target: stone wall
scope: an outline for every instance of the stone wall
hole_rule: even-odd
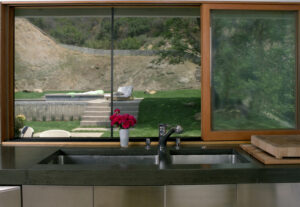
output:
[[[73,101],[56,101],[34,100],[36,101],[28,100],[15,100],[15,115],[21,114],[25,114],[27,120],[34,121],[34,120],[39,121],[54,121],[54,120],[58,121],[65,120],[63,121],[76,120],[80,120],[84,112],[85,107],[87,104],[87,102]]]
[[[111,55],[111,50],[97,49],[82,47],[80,47],[72,45],[60,44],[60,46],[61,46],[68,49],[81,52],[86,54],[101,55]],[[159,52],[152,50],[114,50],[114,55],[121,56],[152,56],[157,54]]]

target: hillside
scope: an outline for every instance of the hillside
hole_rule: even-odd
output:
[[[110,55],[96,55],[88,54],[64,48],[48,35],[25,19],[21,18],[16,18],[15,27],[15,84],[16,90],[32,90],[38,88],[45,90],[94,90],[99,89],[110,90]],[[115,87],[126,85],[133,85],[135,90],[143,90],[148,89],[161,90],[172,89],[195,88],[200,88],[200,82],[196,80],[196,72],[199,77],[200,70],[195,64],[188,61],[182,64],[171,65],[167,63],[157,64],[151,63],[157,56],[115,56],[114,60],[115,66]]]

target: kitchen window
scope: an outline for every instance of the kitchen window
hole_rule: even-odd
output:
[[[66,50],[72,49],[75,55],[77,49],[87,47],[93,50],[85,50],[92,54],[101,51],[107,55],[101,59],[108,64],[82,66],[82,70],[104,71],[101,67],[105,65],[106,70],[102,75],[106,75],[104,87],[99,88],[105,93],[116,92],[120,86],[134,84],[133,97],[141,100],[139,107],[142,108],[145,97],[152,101],[166,97],[174,100],[170,114],[167,108],[160,115],[180,124],[188,113],[190,126],[184,126],[187,130],[183,137],[200,137],[204,140],[249,140],[252,134],[299,134],[300,117],[299,110],[299,5],[235,4],[215,4],[206,3],[193,7],[132,7],[80,7],[45,7],[41,4],[36,7],[16,7],[16,5],[2,5],[2,36],[1,76],[2,92],[1,116],[2,140],[14,138],[14,116],[17,111],[14,107],[14,89],[27,84],[16,82],[21,80],[13,71],[18,72],[18,64],[13,61],[20,58],[14,49],[17,23],[13,18],[20,14],[36,20],[35,16],[58,16],[62,19],[74,18],[79,20],[67,25],[87,27],[79,19],[86,18],[96,22],[103,18],[103,28],[96,27],[89,31],[99,31],[97,36],[88,35],[89,40],[82,43],[80,35],[74,30],[55,33],[61,44],[65,44]],[[149,133],[136,127],[133,136],[156,137],[157,123],[149,113],[143,116],[150,122],[142,127],[149,128]],[[158,56],[137,71],[135,67],[153,54]],[[71,93],[84,92],[91,89],[62,88],[60,89]],[[124,57],[136,54],[134,50],[142,51],[143,55],[138,54],[136,59],[125,61]],[[105,130],[105,137],[119,136],[113,131]],[[174,93],[167,96],[161,92],[161,88],[166,88]],[[78,67],[81,56],[73,56],[72,60]],[[62,35],[67,33],[78,42],[70,47],[74,42]],[[142,27],[151,24],[151,32],[147,34],[147,28]],[[37,27],[40,20],[29,22]],[[49,81],[36,72],[40,80]],[[191,29],[190,36],[181,32]],[[165,35],[157,38],[156,30]],[[33,67],[24,78],[39,67]],[[105,41],[113,34],[112,41]],[[199,85],[195,88],[193,83],[198,81]],[[49,122],[49,116],[41,119]],[[132,51],[123,54],[120,50]],[[57,118],[66,120],[65,115]],[[61,58],[58,52],[57,57],[65,60],[65,56]],[[59,24],[55,22],[55,28],[59,28]],[[74,116],[68,121],[78,119]],[[138,117],[142,118],[143,114],[138,113]],[[43,28],[49,32],[52,28]],[[76,86],[76,82],[67,84]],[[86,60],[87,65],[93,61]],[[143,80],[141,74],[148,78]],[[48,33],[39,29],[42,34]],[[34,88],[39,90],[38,83]],[[41,66],[50,67],[46,63]],[[181,30],[176,30],[180,24]],[[174,76],[181,73],[180,77]],[[199,39],[195,38],[199,33]],[[178,102],[180,107],[176,109]],[[201,44],[196,41],[201,40]]]
[[[15,114],[15,134],[19,133],[18,116],[23,114],[26,118],[25,125],[34,129],[34,138],[44,137],[45,131],[52,130],[62,130],[70,132],[72,138],[100,138],[119,137],[118,131],[110,125],[109,117],[114,110],[119,108],[122,114],[127,113],[137,117],[137,124],[130,132],[130,137],[157,137],[159,124],[164,123],[171,126],[179,124],[185,129],[181,137],[201,137],[200,98],[201,98],[200,83],[201,72],[200,65],[201,60],[200,49],[200,9],[191,7],[183,8],[168,8],[42,8],[34,9],[15,8],[14,52]],[[128,97],[118,97],[119,90],[125,87],[133,89]],[[115,97],[111,101],[111,91]]]

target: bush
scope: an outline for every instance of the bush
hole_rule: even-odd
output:
[[[20,137],[20,133],[21,135],[20,128],[21,130],[24,126],[24,124],[26,119],[24,115],[21,114],[15,117],[14,133],[15,137]]]
[[[85,47],[99,49],[104,49],[109,50],[111,47],[111,43],[109,39],[105,39],[101,40],[89,40],[85,41],[84,45],[83,46]]]
[[[118,42],[117,43],[116,48],[121,49],[129,49],[127,50],[134,49],[138,49],[143,46],[143,45],[142,41],[141,41],[134,37],[133,38],[129,37],[127,38],[122,40]]]
[[[71,115],[69,118],[70,121],[73,121],[74,119],[73,115],[72,117]]]

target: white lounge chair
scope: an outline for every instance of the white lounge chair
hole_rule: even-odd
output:
[[[25,126],[21,129],[21,133],[20,137],[23,138],[32,138],[34,133],[34,129],[31,127]]]
[[[119,101],[120,100],[128,100],[132,98],[133,86],[122,86],[124,87],[119,87],[117,91],[118,92],[113,93],[113,100]],[[105,94],[104,96],[107,100],[111,98],[111,94]]]
[[[50,138],[54,137],[59,138],[67,137],[71,137],[71,136],[70,132],[63,130],[48,130],[46,131],[42,131],[44,132],[40,133],[39,137]]]

